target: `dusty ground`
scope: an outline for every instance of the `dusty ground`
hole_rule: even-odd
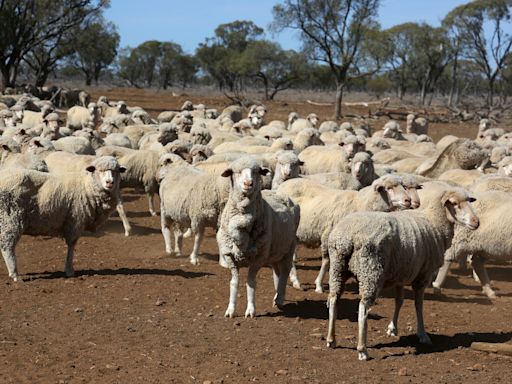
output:
[[[489,272],[500,298],[493,303],[480,293],[479,285],[465,273],[453,269],[442,297],[434,297],[429,289],[425,304],[426,325],[434,344],[431,348],[419,346],[415,334],[415,313],[409,289],[399,322],[400,337],[387,338],[385,329],[392,313],[393,301],[388,291],[373,309],[369,323],[369,351],[374,360],[359,363],[355,349],[357,332],[357,286],[352,282],[342,299],[337,327],[339,348],[330,351],[325,345],[327,310],[325,306],[326,295],[315,294],[313,284],[320,263],[318,250],[299,249],[298,273],[305,290],[288,289],[286,307],[281,311],[271,306],[273,294],[270,269],[260,270],[257,292],[257,319],[224,319],[223,314],[227,305],[230,273],[217,264],[217,249],[213,231],[205,239],[200,266],[191,266],[186,258],[166,257],[158,218],[148,216],[145,197],[128,189],[125,200],[128,215],[135,228],[135,235],[125,239],[119,217],[112,217],[99,233],[86,235],[78,243],[75,265],[78,277],[67,279],[63,275],[66,247],[61,239],[23,237],[18,246],[19,268],[24,277],[24,283],[11,283],[2,262],[0,269],[0,284],[4,287],[0,302],[0,383],[205,383],[275,382],[298,383],[407,383],[512,382],[511,358],[472,351],[469,347],[472,341],[506,342],[512,339],[512,265],[490,265]],[[244,281],[242,277],[238,313],[243,314],[246,303]],[[191,240],[185,240],[185,252],[191,252]]]

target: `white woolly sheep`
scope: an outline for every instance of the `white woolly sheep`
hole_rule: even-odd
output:
[[[271,189],[275,190],[286,180],[298,177],[300,172],[300,166],[304,164],[297,156],[293,151],[283,151],[278,153],[276,157],[276,163]]]
[[[344,290],[346,280],[353,273],[358,281],[360,298],[358,320],[359,327],[357,349],[360,360],[368,360],[367,343],[367,319],[369,311],[385,286],[395,286],[395,308],[392,320],[387,329],[388,335],[396,337],[399,312],[402,305],[405,285],[412,285],[414,293],[417,321],[417,334],[421,343],[431,345],[431,340],[425,331],[423,319],[423,302],[424,290],[430,283],[433,273],[442,264],[443,256],[453,237],[454,223],[473,229],[478,228],[479,222],[469,203],[473,200],[464,189],[452,188],[441,192],[429,203],[425,204],[421,210],[388,213],[376,212],[355,213],[345,217],[336,224],[328,238],[328,251],[331,264],[329,283],[330,288],[328,300],[329,316],[327,343],[328,347],[335,347],[335,323],[337,315],[337,300]]]
[[[159,192],[161,204],[161,228],[165,243],[165,252],[172,255],[171,228],[174,228],[175,244],[175,252],[177,256],[181,256],[182,250],[182,231],[186,228],[190,228],[195,235],[193,250],[190,256],[190,263],[198,265],[198,257],[205,228],[209,227],[217,229],[218,219],[229,194],[229,182],[220,176],[201,171],[185,163],[178,155],[167,154],[160,157],[160,172],[161,182]]]
[[[125,170],[113,157],[103,157],[97,159],[80,174],[59,175],[23,170],[4,170],[0,179],[0,221],[0,242],[2,254],[10,277],[17,282],[18,276],[15,248],[22,234],[33,235],[59,236],[64,238],[68,247],[65,270],[67,276],[74,276],[73,264],[74,248],[84,230],[94,231],[107,220],[117,203],[120,175]]]
[[[297,233],[297,237],[300,243],[310,247],[320,247],[322,256],[322,266],[315,283],[317,292],[322,293],[322,281],[329,266],[329,260],[327,250],[327,239],[335,223],[342,217],[350,213],[358,211],[389,211],[396,208],[405,209],[409,208],[411,204],[410,196],[406,193],[400,177],[392,175],[386,175],[374,181],[372,185],[359,191],[343,190],[335,190],[306,179],[291,179],[280,185],[277,191],[280,195],[287,196],[300,206],[301,212],[301,218]]]
[[[274,298],[274,304],[280,307],[284,304],[286,286],[291,266],[296,241],[295,234],[299,221],[299,208],[289,199],[281,197],[270,191],[261,191],[260,175],[268,172],[261,168],[255,160],[247,156],[234,161],[221,175],[230,178],[230,191],[228,200],[222,212],[217,238],[220,260],[231,269],[230,294],[228,307],[225,313],[225,317],[233,317],[235,313],[239,276],[239,267],[248,266],[247,287],[247,297],[248,301],[245,317],[255,317],[255,294],[256,276],[259,269],[266,265],[271,265],[273,270],[274,284],[277,292]]]
[[[291,128],[290,131],[296,133],[297,133],[307,128],[316,128],[316,126],[318,122],[318,117],[315,113],[311,113],[305,118],[307,119],[298,118],[291,124]]]

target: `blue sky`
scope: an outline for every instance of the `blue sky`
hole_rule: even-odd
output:
[[[186,52],[193,53],[200,42],[213,35],[213,31],[219,24],[231,22],[235,20],[251,20],[266,30],[268,25],[272,20],[272,8],[279,0],[133,0],[111,0],[111,6],[105,13],[106,18],[117,25],[121,38],[121,47],[137,45],[148,40],[172,41],[181,45]],[[452,9],[458,5],[468,2],[463,0],[381,0],[380,21],[383,28],[388,28],[394,25],[410,21],[425,21],[435,26],[439,25],[443,17]],[[267,35],[267,37],[276,40],[286,49],[299,49],[298,38],[291,32],[286,32],[275,36]]]

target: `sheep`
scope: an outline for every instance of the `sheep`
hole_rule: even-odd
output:
[[[372,158],[367,152],[357,152],[351,163],[351,173],[342,172],[320,173],[309,175],[305,177],[326,186],[336,189],[358,190],[371,184],[378,177],[375,173]]]
[[[171,122],[173,118],[177,115],[178,112],[176,111],[162,111],[157,117],[157,121],[160,123],[167,123]]]
[[[256,161],[249,156],[234,161],[221,175],[230,178],[230,186],[229,197],[221,215],[219,228],[216,237],[219,248],[219,257],[221,262],[231,269],[231,274],[229,304],[224,316],[232,318],[235,313],[239,275],[239,267],[248,266],[247,287],[247,297],[248,301],[245,317],[255,317],[255,288],[257,271],[263,266],[272,265],[276,293],[273,304],[281,307],[284,303],[287,280],[291,269],[296,240],[295,234],[300,218],[299,208],[289,199],[279,196],[273,191],[261,191],[260,175],[268,173],[268,170],[261,168]]]
[[[43,119],[43,128],[40,134],[40,137],[45,138],[52,140],[58,140],[61,136],[59,128],[59,123],[62,123],[58,114],[53,112],[46,115]]]
[[[319,130],[320,133],[329,132],[335,132],[341,129],[340,125],[335,121],[328,120],[330,121],[325,121],[320,125]],[[349,122],[350,126],[351,128],[351,124]],[[345,124],[344,129],[346,126]]]
[[[46,171],[54,174],[57,173],[68,173],[73,172],[77,173],[82,171],[94,162],[96,158],[95,156],[87,155],[78,155],[71,153],[61,151],[57,151],[48,154],[45,158],[44,162],[47,167]],[[117,201],[116,209],[122,222],[126,237],[130,236],[131,230],[131,226],[125,212],[123,204],[120,190],[118,190],[119,195]]]
[[[84,230],[94,231],[107,220],[117,203],[120,176],[125,170],[113,157],[100,157],[80,173],[56,175],[34,171],[22,170],[4,170],[0,179],[0,193],[4,198],[0,199],[0,247],[9,275],[14,281],[18,281],[18,275],[15,252],[15,247],[22,234],[33,235],[60,236],[64,238],[68,246],[65,268],[66,275],[69,277],[74,275],[73,263],[74,249],[77,242]]]
[[[111,133],[104,138],[104,141],[105,145],[110,146],[116,146],[128,148],[132,149],[132,144],[129,138],[125,134],[121,133]]]
[[[241,120],[233,124],[231,128],[230,127],[230,132],[242,135],[243,136],[248,135],[252,135],[251,131],[260,128],[263,120],[259,114],[254,114],[247,118]]]
[[[178,139],[177,128],[173,123],[165,123],[158,126],[158,131],[154,130],[155,131],[147,133],[143,136],[142,136],[138,143],[138,148],[142,150],[147,149],[158,150],[162,150],[165,145],[172,142],[177,139]]]
[[[198,125],[200,124],[196,124],[191,127],[190,133],[191,141],[195,144],[207,145],[210,141],[212,138],[212,136],[210,132],[206,127],[204,124]]]
[[[435,178],[439,176],[444,172],[450,169],[460,168],[463,169],[471,169],[476,168],[482,171],[489,159],[489,152],[473,141],[469,139],[457,139],[445,148],[429,168],[415,171],[417,174],[431,178]]]
[[[299,119],[299,117],[298,113],[294,112],[290,112],[287,119],[288,123],[287,127],[286,128],[289,132],[292,128],[292,126],[295,121]]]
[[[46,106],[41,107],[41,112],[25,111],[23,115],[22,125],[27,129],[36,127],[44,123],[44,119],[49,113],[53,112],[53,108]]]
[[[450,246],[455,224],[475,230],[479,225],[479,221],[470,204],[473,200],[465,190],[455,187],[445,190],[441,190],[430,203],[424,204],[421,210],[388,213],[376,212],[355,213],[345,217],[336,224],[328,238],[328,251],[331,264],[329,280],[329,293],[328,300],[329,316],[327,342],[328,347],[335,348],[335,323],[337,316],[337,302],[350,275],[354,274],[358,281],[360,298],[358,320],[359,327],[357,348],[359,360],[369,359],[367,348],[367,321],[368,313],[383,288],[389,286],[395,287],[395,308],[393,317],[387,328],[387,335],[397,336],[397,322],[404,295],[403,285],[412,285],[414,293],[417,321],[417,334],[421,344],[431,344],[430,338],[425,331],[423,319],[423,302],[424,290],[430,283],[433,273],[442,263],[444,251]]]
[[[69,137],[64,137],[54,141],[52,141],[54,148],[59,151],[64,151],[77,154],[88,155],[94,155],[95,151],[91,144],[90,140],[84,137],[68,136]]]
[[[292,123],[290,131],[294,133],[297,133],[307,128],[316,128],[316,126],[318,122],[318,116],[314,113],[312,113],[308,115],[306,119],[299,118],[297,119]]]
[[[131,118],[135,124],[155,124],[155,122],[146,111],[142,110],[137,110],[133,112],[132,111]]]
[[[159,190],[161,205],[161,228],[165,243],[166,254],[172,254],[171,228],[174,228],[175,242],[175,254],[179,257],[182,253],[182,230],[189,227],[195,235],[193,250],[190,256],[190,264],[198,265],[199,250],[204,234],[205,227],[217,228],[218,220],[229,194],[229,184],[226,179],[214,174],[204,172],[192,167],[183,161],[179,156],[172,154],[165,154],[160,159],[160,169],[159,177],[162,178]],[[193,189],[194,193],[189,193]]]
[[[509,208],[512,208],[512,198],[509,192],[495,191],[473,192],[476,199],[474,208],[481,221],[480,227],[476,231],[471,231],[465,228],[456,228],[451,247],[445,252],[444,263],[432,285],[436,294],[440,293],[451,262],[464,260],[471,255],[471,265],[482,287],[482,291],[491,299],[496,299],[496,294],[490,284],[490,280],[484,265],[486,259],[509,261],[512,253],[512,239],[510,235],[512,226]]]
[[[438,180],[443,181],[448,181],[456,183],[463,187],[467,188],[473,184],[475,180],[483,176],[482,172],[478,170],[469,170],[457,169],[453,169],[445,172],[441,174],[438,178]]]
[[[192,160],[192,164],[195,164],[206,160],[213,155],[213,151],[208,147],[206,145],[198,144],[194,144],[191,148],[189,152],[189,154]]]
[[[319,146],[315,145],[307,148],[299,154],[299,159],[304,162],[304,166],[302,168],[302,173],[308,175],[317,173],[342,172],[348,173],[351,171],[350,166],[350,160],[342,147],[338,146]]]
[[[25,169],[34,170],[42,172],[48,172],[48,168],[46,162],[39,156],[35,154],[31,153],[19,153],[18,150],[12,148],[6,144],[2,144],[2,147],[0,159],[0,168],[8,168]]]
[[[293,149],[296,154],[300,154],[303,150],[310,146],[317,145],[324,145],[324,143],[320,140],[319,135],[317,130],[312,128],[306,128],[301,131],[295,135],[292,140],[293,144]]]
[[[91,122],[95,125],[99,122],[100,115],[100,111],[98,107],[95,103],[91,103],[86,106],[74,106],[70,108],[67,112],[67,122],[66,127],[72,131],[81,129]]]
[[[406,131],[408,134],[425,135],[428,133],[428,120],[424,118],[420,117],[416,118],[417,117],[413,114],[408,114],[407,117]]]
[[[296,154],[292,151],[284,151],[277,154],[276,159],[276,164],[274,174],[272,181],[271,189],[275,190],[286,180],[298,177],[300,172],[300,168],[304,163],[300,161]]]
[[[291,198],[301,208],[301,218],[297,232],[297,237],[300,243],[310,247],[321,247],[322,259],[322,266],[315,283],[317,292],[323,293],[322,282],[330,264],[327,252],[327,239],[335,223],[342,217],[350,213],[358,211],[389,211],[396,208],[407,209],[411,206],[411,199],[404,189],[401,178],[393,175],[386,175],[373,182],[371,186],[364,188],[359,191],[343,190],[337,190],[320,185],[310,180],[304,179],[291,179],[280,185],[277,192],[281,195]]]

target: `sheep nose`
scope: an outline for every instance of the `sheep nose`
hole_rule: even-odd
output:
[[[407,206],[411,206],[411,199],[408,197],[404,199],[404,204]]]
[[[245,187],[251,187],[253,183],[252,180],[245,180],[243,183]]]
[[[479,219],[476,217],[472,217],[470,220],[471,226],[475,229],[477,229],[479,226]]]

